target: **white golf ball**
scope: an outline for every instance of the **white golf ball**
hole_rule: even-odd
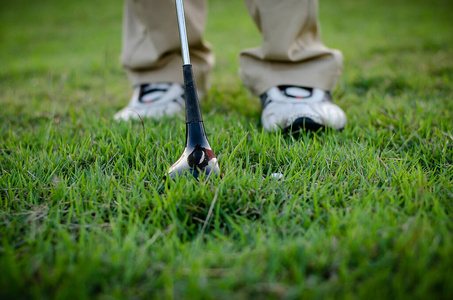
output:
[[[283,178],[283,174],[279,173],[272,173],[271,176],[272,178],[279,179]]]

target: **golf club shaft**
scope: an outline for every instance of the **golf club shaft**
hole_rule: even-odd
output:
[[[183,1],[181,0],[175,0],[177,13],[178,22],[180,39],[181,43],[181,47],[183,60],[183,64],[185,65],[189,65],[190,63],[190,59],[188,43],[186,27],[185,22],[184,10]]]
[[[190,59],[187,35],[185,23],[184,9],[183,4],[183,0],[175,0],[176,5],[177,15],[181,45],[183,61],[183,74],[184,80],[186,115],[186,123],[198,122],[202,122],[202,118],[198,100],[197,90],[196,90],[193,73],[192,66],[190,63]]]

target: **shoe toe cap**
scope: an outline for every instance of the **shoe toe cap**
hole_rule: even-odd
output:
[[[338,106],[333,103],[329,102],[322,102],[317,105],[313,107],[313,111],[319,116],[322,121],[323,125],[331,127],[337,130],[343,129],[345,127],[347,118],[343,110]]]
[[[180,103],[165,103],[165,105],[160,105],[137,107],[129,106],[124,108],[119,111],[114,115],[114,119],[118,121],[122,121],[135,120],[141,118],[151,118],[158,119],[166,116],[171,117],[182,113],[184,107],[179,104]]]
[[[134,119],[138,119],[138,114],[134,109],[127,107],[126,107],[117,112],[114,116],[114,120],[119,121],[128,121]]]
[[[305,103],[297,104],[288,103],[284,105],[276,103],[275,105],[270,104],[263,110],[262,117],[262,126],[268,131],[273,131],[280,128],[284,129],[292,126],[295,121],[299,119],[310,119],[310,121],[321,126],[331,127],[337,130],[344,128],[346,121],[346,115],[340,107],[330,102],[324,101],[322,102],[306,104]]]

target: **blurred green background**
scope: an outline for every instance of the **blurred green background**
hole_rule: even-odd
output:
[[[321,299],[451,299],[453,295],[453,224],[452,220],[453,178],[453,0],[321,0],[320,17],[325,45],[342,50],[345,57],[344,73],[334,93],[335,101],[348,113],[348,124],[343,132],[301,136],[300,141],[260,130],[260,104],[242,85],[237,75],[239,50],[260,45],[260,37],[241,0],[210,0],[206,38],[212,45],[217,58],[212,88],[202,105],[208,135],[227,176],[215,185],[190,181],[171,182],[162,188],[161,177],[182,151],[184,122],[115,123],[111,116],[128,102],[132,90],[120,64],[122,1],[0,0],[0,298],[86,298],[109,299],[115,298],[294,299],[306,298]],[[200,233],[213,198],[218,199],[204,235]],[[277,183],[268,176],[273,172],[284,173],[285,179]]]

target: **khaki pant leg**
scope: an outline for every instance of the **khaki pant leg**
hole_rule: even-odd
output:
[[[244,0],[254,21],[262,33],[263,43],[261,47],[246,50],[241,52],[240,59],[241,68],[240,75],[244,84],[256,95],[260,95],[273,86],[284,84],[319,88],[325,90],[333,90],[342,72],[342,54],[337,50],[330,49],[324,46],[321,41],[318,19],[318,0],[286,0],[282,1],[270,0]]]
[[[175,4],[174,0],[126,0],[124,10],[122,48],[121,60],[130,80],[133,85],[155,82],[170,82],[183,83],[182,72],[182,58]],[[210,72],[214,63],[214,57],[209,48],[202,40],[206,19],[206,0],[187,0],[184,2],[185,8],[186,24],[192,64],[196,83],[199,90],[204,91],[208,89],[210,78]]]

